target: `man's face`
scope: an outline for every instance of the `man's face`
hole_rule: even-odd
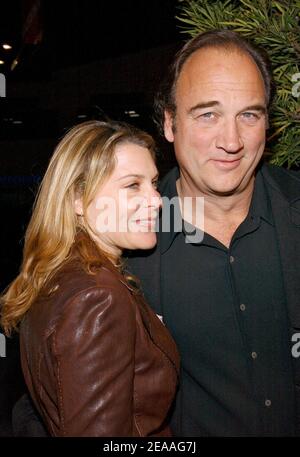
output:
[[[267,121],[265,89],[262,77],[254,61],[247,55],[234,50],[230,51],[212,48],[206,48],[195,52],[185,63],[178,78],[175,95],[176,109],[175,119],[166,111],[165,116],[165,135],[168,141],[174,142],[175,154],[181,170],[181,177],[188,192],[209,195],[225,195],[243,192],[250,184],[256,167],[264,151],[266,125]]]

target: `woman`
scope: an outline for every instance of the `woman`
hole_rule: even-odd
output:
[[[21,321],[21,359],[25,380],[33,400],[47,427],[48,432],[53,436],[168,436],[167,415],[176,390],[178,367],[178,355],[174,342],[163,325],[144,301],[140,292],[123,270],[121,256],[123,249],[149,249],[156,245],[155,222],[161,203],[157,189],[157,171],[154,161],[154,146],[151,136],[132,127],[122,124],[91,121],[77,126],[68,132],[56,149],[43,180],[26,234],[23,263],[20,273],[2,298],[2,325],[8,335]]]

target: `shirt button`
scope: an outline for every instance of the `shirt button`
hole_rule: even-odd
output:
[[[265,401],[265,405],[266,407],[270,407],[271,405],[271,400],[267,399]]]
[[[257,353],[256,352],[252,352],[251,355],[252,358],[255,359],[257,358]]]
[[[240,310],[243,311],[247,310],[246,309],[246,308],[245,304],[241,304],[240,306]]]
[[[233,263],[235,259],[234,256],[230,256],[229,259],[230,263]]]

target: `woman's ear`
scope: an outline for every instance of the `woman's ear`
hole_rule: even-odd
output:
[[[83,208],[82,199],[83,198],[80,197],[76,198],[74,204],[75,212],[78,216],[82,216],[83,214]]]

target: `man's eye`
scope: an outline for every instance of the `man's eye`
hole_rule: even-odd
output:
[[[202,114],[201,114],[196,117],[199,119],[205,121],[212,121],[216,120],[217,116],[216,117],[216,113],[212,112],[207,112]]]
[[[208,113],[203,113],[201,116],[201,117],[206,118],[212,118],[214,115],[214,113],[210,112],[206,112]]]
[[[258,119],[258,115],[255,113],[249,112],[245,112],[243,113],[242,114],[242,115],[245,119],[254,120]]]

